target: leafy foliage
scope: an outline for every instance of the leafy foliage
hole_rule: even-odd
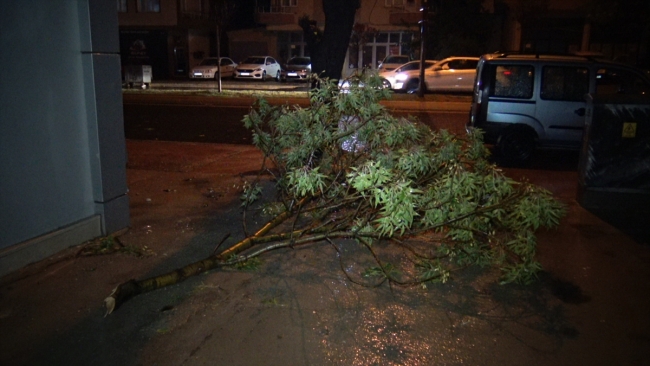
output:
[[[379,102],[390,95],[375,77],[350,84],[350,89],[342,93],[335,83],[328,80],[319,80],[321,87],[310,92],[311,107],[286,106],[274,107],[260,99],[244,120],[245,126],[253,131],[255,144],[264,154],[264,167],[274,172],[279,200],[268,206],[285,208],[281,212],[294,220],[289,233],[280,234],[277,240],[306,243],[326,240],[337,246],[334,239],[349,238],[364,246],[377,265],[365,271],[365,278],[375,277],[396,284],[420,284],[433,281],[446,282],[454,270],[472,265],[491,266],[501,269],[503,282],[530,282],[541,267],[535,259],[537,229],[557,226],[565,210],[548,191],[525,182],[514,182],[488,161],[488,150],[484,147],[480,130],[473,130],[463,137],[444,131],[433,131],[416,121],[392,116]],[[410,267],[382,260],[376,249],[379,244],[386,246],[396,244],[403,248]],[[247,189],[242,199],[248,207],[260,194]],[[403,246],[412,238],[427,244],[417,249]]]
[[[445,131],[433,131],[416,121],[391,116],[379,102],[390,95],[377,77],[350,81],[350,87],[341,92],[335,81],[316,80],[321,87],[310,92],[310,108],[285,106],[273,107],[261,99],[244,119],[245,126],[253,131],[255,144],[264,154],[261,173],[272,173],[277,189],[277,201],[264,203],[260,212],[272,215],[271,219],[254,233],[233,245],[206,258],[161,275],[140,280],[130,280],[118,285],[104,301],[107,315],[134,296],[182,281],[190,277],[218,267],[233,266],[241,270],[253,270],[260,265],[259,256],[269,251],[320,242],[331,244],[339,255],[342,270],[351,281],[367,286],[378,286],[387,282],[391,285],[419,285],[425,288],[429,282],[447,282],[454,271],[471,266],[491,266],[502,270],[501,283],[533,281],[541,266],[535,259],[537,229],[556,226],[565,210],[547,191],[525,182],[516,182],[506,177],[486,159],[488,155],[479,130],[471,131],[465,136],[456,136]],[[262,198],[267,198],[259,181],[246,182],[241,198],[245,213]],[[355,254],[354,261],[368,269],[353,277],[343,264],[343,257],[354,244],[367,253],[370,261]],[[99,254],[115,246],[111,238],[94,244]]]

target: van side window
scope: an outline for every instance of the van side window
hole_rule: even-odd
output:
[[[625,94],[650,95],[650,85],[640,76],[627,70],[611,67],[606,68],[601,68],[597,71],[596,80],[596,94]]]
[[[534,70],[532,66],[504,65],[497,65],[495,69],[494,82],[494,87],[492,90],[492,96],[500,97],[519,98],[531,98],[533,91],[533,82]]]
[[[549,100],[580,101],[584,101],[585,96],[589,91],[589,70],[583,67],[567,66],[557,67],[559,66],[543,66],[540,95],[542,99]]]

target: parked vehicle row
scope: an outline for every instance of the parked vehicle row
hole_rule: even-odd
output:
[[[252,56],[247,58],[239,64],[235,63],[232,59],[225,57],[218,58],[214,57],[205,58],[199,65],[192,68],[189,75],[190,79],[218,79],[218,69],[221,68],[221,78],[247,79],[260,80],[265,81],[269,79],[274,79],[278,81],[301,80],[307,80],[311,72],[311,61],[309,57],[295,57],[290,59],[283,68],[272,56]]]
[[[221,77],[238,79],[263,80],[274,79],[278,81],[307,81],[312,71],[310,57],[293,57],[283,66],[274,58],[270,56],[251,56],[238,64],[228,57],[217,58],[213,57],[205,58],[199,65],[192,68],[189,75],[190,79],[218,79],[218,71],[221,67]],[[452,57],[441,61],[429,60],[425,61],[425,83],[427,91],[471,92],[478,58],[460,57]],[[394,90],[407,92],[416,90],[419,84],[419,61],[409,61],[408,56],[400,55],[392,55],[385,58],[378,68],[379,74],[385,81],[385,86]]]
[[[504,162],[520,164],[529,160],[537,148],[578,149],[581,145],[586,121],[587,95],[630,94],[650,98],[650,75],[646,72],[624,64],[582,56],[507,54],[488,54],[481,57],[451,57],[440,60],[424,60],[424,86],[428,92],[460,92],[473,94],[467,129],[476,128],[483,130],[485,142],[494,146],[497,156]],[[218,76],[217,71],[221,66],[222,77],[262,80],[273,78],[278,81],[308,81],[312,70],[310,57],[293,57],[283,67],[271,56],[251,56],[238,65],[228,57],[206,59],[189,74],[192,79],[213,79]],[[383,60],[378,70],[384,86],[398,92],[412,92],[418,89],[421,72],[419,60],[409,62],[407,56],[392,55]],[[350,86],[351,80],[340,80],[340,88],[344,93]]]

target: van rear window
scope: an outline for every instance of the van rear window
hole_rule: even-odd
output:
[[[541,98],[547,100],[580,101],[584,101],[585,96],[589,91],[589,70],[583,67],[567,66],[544,66],[542,73],[542,78],[540,94]]]
[[[497,65],[495,68],[494,82],[491,95],[498,97],[518,98],[527,99],[532,97],[533,89],[534,70],[533,66],[523,65]]]

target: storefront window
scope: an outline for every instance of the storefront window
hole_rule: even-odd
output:
[[[286,61],[292,57],[304,56],[308,56],[309,54],[306,44],[303,38],[303,32],[280,32],[278,35],[278,44],[279,58],[284,61]]]
[[[365,68],[376,69],[381,61],[387,56],[392,55],[410,55],[411,51],[411,44],[412,34],[407,32],[380,32],[370,42],[364,43],[361,49],[362,51],[362,55],[361,66]],[[354,59],[351,51],[348,58],[352,61]],[[357,64],[355,60],[355,68]]]

